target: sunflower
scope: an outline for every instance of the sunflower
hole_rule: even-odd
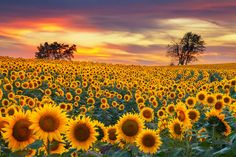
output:
[[[206,99],[206,103],[209,105],[211,105],[215,104],[216,100],[216,99],[214,95],[207,95]]]
[[[107,131],[108,135],[106,141],[110,143],[110,144],[114,144],[117,140],[117,127],[115,126],[109,126],[108,128],[107,126]]]
[[[73,104],[74,107],[78,107],[79,105],[79,103],[75,101]]]
[[[176,95],[175,92],[172,92],[168,95],[170,99],[175,99]]]
[[[186,108],[185,104],[181,103],[179,103],[177,104],[175,109],[177,114],[177,118],[182,122],[183,122],[185,126],[189,126],[190,128],[191,125],[190,120],[188,116],[188,110]]]
[[[124,115],[119,119],[119,120],[117,124],[117,129],[118,139],[123,139],[127,142],[131,142],[131,143],[135,141],[135,139],[142,130],[144,127],[144,123],[142,119],[136,114],[132,114],[128,113]]]
[[[200,116],[200,114],[198,110],[194,109],[189,109],[188,111],[188,115],[189,119],[193,122],[197,122],[199,120]]]
[[[78,95],[74,97],[74,101],[79,102],[81,98],[80,99],[80,95],[79,97]]]
[[[215,104],[214,105],[214,109],[217,111],[221,112],[223,110],[224,106],[224,102],[221,100],[217,100]]]
[[[156,101],[156,97],[154,95],[149,97],[149,102],[151,102]]]
[[[30,108],[34,108],[35,106],[35,101],[33,99],[29,99],[27,103]]]
[[[119,104],[115,101],[112,101],[112,106],[116,108]]]
[[[67,103],[66,106],[66,111],[72,111],[73,109],[73,105],[71,103]]]
[[[98,134],[97,135],[96,129],[93,122],[91,121],[89,117],[82,116],[80,116],[75,119],[76,120],[70,120],[67,128],[66,137],[68,141],[70,141],[73,148],[77,148],[79,151],[80,149],[86,151],[92,146],[95,141],[96,143],[97,138],[96,138]]]
[[[0,107],[0,113],[3,115],[7,114],[6,113],[6,108],[4,107]]]
[[[160,118],[164,116],[165,115],[165,111],[161,109],[159,110],[158,110],[157,114],[158,118]]]
[[[206,99],[206,92],[202,91],[200,92],[196,95],[197,102],[198,101],[202,103],[204,103]]]
[[[223,119],[225,118],[224,114],[222,114],[213,109],[209,111],[206,114],[206,118],[208,123],[211,124],[206,128],[211,131],[212,131],[213,128],[217,134],[228,136],[231,132],[231,128],[228,123]]]
[[[106,141],[108,135],[107,130],[103,123],[100,122],[96,120],[92,121],[94,122],[96,131],[98,133],[97,138],[97,140],[104,142]]]
[[[46,140],[50,140],[50,141],[54,139],[58,141],[60,137],[60,133],[64,132],[66,129],[65,124],[66,126],[67,120],[66,115],[59,107],[52,105],[45,104],[44,107],[40,108],[37,108],[33,113],[30,118],[30,120],[32,123],[32,125],[30,127],[37,135],[40,139]]]
[[[13,90],[13,86],[12,85],[8,83],[9,84],[6,84],[3,86],[5,91],[9,92]]]
[[[152,108],[148,107],[144,107],[141,111],[140,113],[141,119],[142,117],[145,121],[150,122],[154,119],[154,112]]]
[[[8,99],[3,99],[2,102],[2,106],[7,107],[8,107],[8,106],[10,103]]]
[[[15,96],[16,95],[12,92],[11,91],[8,95],[8,99],[13,100],[14,100]]]
[[[13,150],[11,151],[21,150],[23,149],[30,144],[34,142],[36,138],[33,133],[33,132],[30,128],[31,123],[29,119],[30,113],[28,110],[26,113],[24,113],[20,111],[20,112],[15,113],[15,115],[10,117],[7,117],[6,120],[8,123],[3,129],[3,137],[8,143],[8,147]]]
[[[87,104],[95,104],[95,102],[94,98],[91,97],[87,99]]]
[[[140,97],[137,98],[136,101],[137,104],[144,103],[145,102],[144,98],[140,96]]]
[[[81,114],[85,114],[87,111],[87,110],[86,106],[81,106],[79,109]]]
[[[189,97],[186,99],[186,103],[189,108],[195,107],[194,106],[196,103],[196,99],[193,97]]]
[[[118,109],[122,111],[122,109],[123,111],[125,107],[124,104],[120,104],[118,108]]]
[[[14,106],[11,106],[7,108],[6,113],[8,116],[13,116],[15,114],[16,110]]]
[[[71,93],[69,92],[67,92],[66,95],[66,99],[69,101],[73,100],[73,97]]]
[[[44,91],[45,95],[50,96],[52,93],[50,89],[47,89]]]
[[[100,108],[104,110],[106,109],[106,104],[102,104],[104,103],[100,104]]]
[[[60,103],[59,105],[60,109],[65,110],[66,110],[67,106],[65,103]]]
[[[162,143],[160,136],[156,134],[157,133],[153,130],[147,129],[145,130],[143,130],[138,136],[136,140],[136,143],[140,150],[144,152],[144,153],[148,153],[153,154],[157,152],[160,147]]]
[[[218,100],[222,100],[223,98],[223,94],[219,93],[216,94],[216,99]]]
[[[29,87],[29,83],[27,82],[25,82],[21,84],[21,86],[23,89],[27,89]]]
[[[174,104],[171,104],[167,106],[167,111],[169,114],[173,114],[175,112],[175,108]]]
[[[231,79],[230,82],[231,87],[232,86],[236,86],[236,77],[235,79]]]
[[[158,101],[155,100],[151,102],[151,103],[154,108],[158,107]]]
[[[180,140],[182,139],[184,134],[185,128],[183,124],[184,123],[179,120],[180,119],[175,119],[169,124],[168,129],[169,127],[169,131],[171,135],[174,139],[180,139]]]
[[[232,101],[231,97],[227,95],[224,95],[223,97],[223,101],[225,105],[230,105]]]
[[[132,97],[128,94],[127,93],[124,97],[124,99],[127,103],[131,98]]]

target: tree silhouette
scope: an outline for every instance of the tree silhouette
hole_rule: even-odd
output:
[[[69,45],[61,43],[54,42],[50,44],[47,43],[49,42],[45,42],[43,45],[41,44],[37,47],[38,51],[39,52],[35,52],[35,57],[38,59],[43,59],[60,60],[64,60],[62,59],[68,60],[72,60],[70,59],[74,58],[74,52],[77,50],[76,45],[69,46]]]
[[[168,45],[167,56],[169,56],[177,60],[178,61],[178,65],[186,65],[191,62],[197,61],[197,56],[201,54],[205,51],[205,43],[201,36],[197,34],[191,33],[193,32],[189,32],[184,35],[184,37],[178,42],[172,41],[171,45]]]

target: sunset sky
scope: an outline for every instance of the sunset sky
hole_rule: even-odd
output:
[[[77,45],[78,51],[76,52],[74,60],[115,63],[151,65],[166,65],[170,63],[170,59],[165,55],[167,46],[171,40],[176,40],[182,37],[186,32],[191,31],[195,33],[201,34],[206,43],[207,50],[205,54],[201,56],[196,64],[207,63],[219,63],[236,62],[236,0],[193,0],[189,1],[183,0],[56,0],[0,0],[0,56],[8,56],[30,58],[34,58],[34,54],[37,50],[36,48],[40,43],[57,41]]]

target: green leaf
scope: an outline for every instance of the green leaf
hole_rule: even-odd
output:
[[[114,157],[132,157],[131,153],[130,153],[126,151],[121,150],[116,152],[111,156]]]
[[[234,143],[234,144],[224,148],[214,153],[214,156],[219,157],[224,157],[222,156],[229,157],[235,157],[236,155],[236,150],[235,152],[236,148],[236,143]]]
[[[42,140],[36,140],[36,141],[28,146],[28,148],[35,149],[39,149],[41,146],[42,148],[43,142]]]

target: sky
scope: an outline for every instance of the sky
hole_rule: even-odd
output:
[[[173,40],[178,41],[187,32],[191,31],[194,33],[200,34],[206,43],[206,52],[197,58],[199,59],[195,64],[228,63],[236,62],[236,0],[188,0],[190,1],[182,0],[56,0],[0,0],[0,56],[7,56],[29,58],[34,58],[34,54],[37,50],[37,46],[46,42],[52,42],[56,41],[68,44],[76,44],[78,49],[73,60],[113,63],[131,64],[152,65],[170,65],[171,59],[166,56],[167,45]]]

